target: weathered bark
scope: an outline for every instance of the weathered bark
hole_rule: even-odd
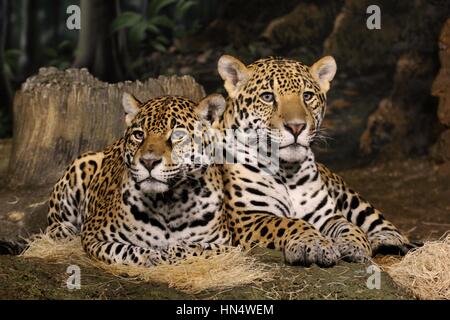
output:
[[[140,101],[166,94],[182,95],[197,101],[204,96],[204,89],[190,77],[161,77],[144,81],[128,82],[113,84],[102,82],[95,78],[84,69],[69,69],[61,72],[55,68],[42,68],[37,76],[30,77],[16,94],[14,101],[14,131],[13,150],[9,167],[9,183],[12,187],[27,185],[43,185],[55,182],[69,163],[82,152],[101,150],[122,135],[124,129],[123,110],[121,104],[122,92],[132,92]]]
[[[124,74],[123,67],[118,56],[118,47],[116,35],[111,33],[110,27],[112,22],[117,15],[117,7],[115,1],[107,0],[81,0],[81,30],[80,30],[76,57],[73,66],[76,68],[86,68],[95,76],[103,81],[116,82],[124,79]]]

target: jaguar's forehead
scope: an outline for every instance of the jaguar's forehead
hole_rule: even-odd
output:
[[[298,61],[276,57],[270,57],[268,58],[260,59],[249,65],[248,68],[252,71],[252,79],[254,84],[258,85],[263,89],[274,89],[274,84],[276,83],[280,94],[287,92],[296,92],[305,88],[319,90],[319,87],[310,74],[308,66]]]
[[[142,105],[139,112],[133,120],[132,127],[141,127],[153,133],[162,134],[177,127],[191,128],[194,123],[199,120],[197,115],[194,110],[196,106],[194,102],[186,98],[173,96],[167,96],[158,98],[152,99]]]

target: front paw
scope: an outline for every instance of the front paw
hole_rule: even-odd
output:
[[[371,256],[371,249],[368,243],[361,242],[356,239],[342,238],[338,238],[335,242],[341,256],[341,259],[348,262],[363,263],[367,262]]]
[[[419,242],[411,242],[405,237],[400,234],[401,233],[390,231],[377,233],[373,236],[369,237],[369,240],[372,248],[373,256],[377,254],[386,255],[404,255],[411,250],[418,247],[422,246],[423,244]]]
[[[340,256],[339,252],[332,242],[324,238],[318,239],[293,239],[289,241],[284,249],[284,256],[286,263],[293,265],[298,265],[307,267],[315,263],[319,266],[324,267],[330,267],[336,264]]]

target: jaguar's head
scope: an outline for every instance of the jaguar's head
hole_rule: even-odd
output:
[[[270,131],[272,136],[277,138],[280,148],[279,152],[281,160],[295,162],[304,160],[311,143],[318,134],[326,107],[326,93],[336,72],[336,64],[334,58],[327,56],[319,60],[310,67],[298,61],[272,57],[259,60],[247,66],[232,56],[224,55],[219,59],[218,68],[219,73],[224,81],[224,85],[230,99],[224,117],[224,123],[227,128],[239,129],[266,129]]]
[[[125,93],[122,100],[127,127],[124,139],[124,161],[129,171],[129,175],[143,192],[166,192],[170,186],[194,174],[207,167],[208,163],[201,158],[207,144],[208,130],[217,124],[217,120],[222,114],[225,107],[225,99],[220,95],[211,95],[196,103],[186,98],[167,96],[152,99],[144,103],[140,103],[136,98],[129,94]]]

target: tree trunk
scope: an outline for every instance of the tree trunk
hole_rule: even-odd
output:
[[[130,92],[143,101],[153,97],[168,94],[182,95],[197,101],[204,96],[204,89],[190,77],[160,77],[156,79],[149,79],[144,82],[125,82],[113,84],[102,82],[92,76],[87,70],[71,69],[62,71],[52,68],[41,68],[39,74],[28,79],[17,93],[14,100],[14,131],[13,150],[9,167],[9,185],[13,187],[40,185],[55,183],[69,163],[82,152],[101,150],[122,135],[125,129],[121,102],[122,92]]]
[[[77,51],[76,57],[73,66],[77,68],[86,68],[95,76],[103,81],[116,82],[124,79],[122,65],[118,56],[117,39],[116,35],[110,32],[110,28],[112,21],[117,17],[117,7],[115,1],[107,0],[81,0],[81,29],[79,35]]]
[[[19,62],[20,72],[21,76],[20,78],[21,80],[25,79],[28,75],[32,74],[36,64],[36,57],[37,43],[38,33],[36,33],[36,17],[37,5],[36,1],[28,0],[22,0],[21,17],[21,22],[22,22],[20,34],[20,49],[22,53]]]
[[[127,67],[132,63],[131,58],[129,53],[128,38],[126,29],[116,31],[117,43],[117,56],[120,60],[121,63],[120,68],[125,78],[137,79],[138,77],[131,69]],[[120,1],[116,1],[116,14],[119,15],[123,12],[120,5]]]
[[[65,19],[61,19],[60,12],[62,5],[65,6],[59,1],[57,1],[51,4],[54,6],[54,13],[52,16],[53,32],[52,36],[52,40],[51,42],[54,46],[56,48],[59,46],[60,42],[60,35],[61,25],[62,23],[65,28]]]
[[[5,55],[4,57],[5,44],[7,33],[7,29],[8,5],[7,0],[0,0],[0,117],[4,117],[9,118],[11,115],[11,89],[10,82],[5,72]]]

